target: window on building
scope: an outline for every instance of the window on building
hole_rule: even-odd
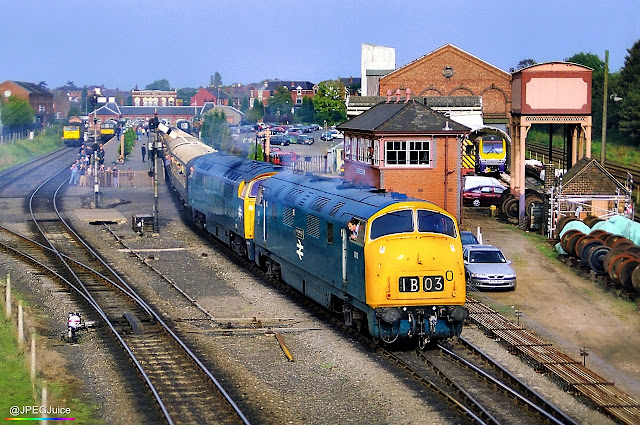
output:
[[[43,105],[39,105],[38,108],[39,112],[44,112],[45,110],[45,106]]]
[[[397,141],[386,141],[385,146],[386,165],[431,165],[431,140],[403,141]]]

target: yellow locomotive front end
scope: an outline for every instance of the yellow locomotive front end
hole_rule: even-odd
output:
[[[452,216],[433,204],[417,201],[394,204],[380,211],[369,219],[365,245],[366,304],[375,311],[375,324],[369,323],[370,327],[377,328],[381,338],[388,339],[401,334],[418,335],[421,341],[451,337],[459,334],[462,328],[462,322],[468,315],[463,305],[467,296],[461,243],[457,226]]]

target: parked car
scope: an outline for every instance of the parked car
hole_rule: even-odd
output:
[[[467,283],[472,286],[481,289],[500,289],[515,290],[517,284],[516,273],[510,265],[512,262],[507,260],[499,248],[489,245],[467,245],[463,247],[463,255],[465,270],[465,275]]]
[[[312,145],[314,142],[314,138],[308,135],[302,135],[298,137],[298,142],[299,144],[308,145]]]
[[[321,136],[321,140],[326,141],[334,140],[333,139],[333,133],[329,132],[323,132]]]
[[[338,130],[333,129],[328,131],[331,132],[333,137],[333,139],[344,139],[344,137],[343,133]]]
[[[311,124],[310,126],[312,130],[312,131],[316,131],[320,129],[320,126],[317,124]]]
[[[471,205],[475,207],[495,205],[501,205],[502,194],[506,189],[506,187],[499,185],[482,185],[480,186],[470,187],[463,190],[463,204],[467,205]]]
[[[270,137],[270,144],[273,145],[277,145],[288,146],[290,143],[288,139],[283,135],[274,135]]]
[[[474,245],[479,244],[479,242],[475,235],[470,231],[460,231],[460,235],[462,243],[463,246],[470,245]]]

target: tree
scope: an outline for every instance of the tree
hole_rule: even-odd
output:
[[[263,119],[264,113],[264,106],[262,102],[258,98],[254,98],[253,106],[248,112],[246,116],[246,120],[251,123],[255,123]]]
[[[312,99],[304,96],[301,107],[297,108],[295,114],[296,120],[302,123],[310,123],[314,122],[315,112]]]
[[[315,112],[315,120],[319,124],[326,120],[329,125],[340,123],[346,121],[346,105],[344,100],[345,92],[344,86],[337,80],[319,82],[317,91],[313,98],[313,104]]]
[[[86,85],[82,88],[81,95],[81,107],[85,114],[88,112],[88,89]]]
[[[243,96],[241,103],[241,105],[240,110],[245,113],[249,110],[249,99],[247,96]]]
[[[205,143],[220,151],[226,152],[230,152],[233,146],[233,141],[226,117],[225,113],[214,110],[213,112],[205,114],[201,129],[201,137]]]
[[[162,80],[157,80],[145,86],[145,90],[161,90],[166,91],[170,90],[170,85],[168,80],[166,79],[160,79]]]
[[[628,51],[623,68],[621,69],[619,79],[615,87],[616,92],[622,99],[620,106],[616,114],[619,129],[621,134],[629,138],[630,142],[635,145],[640,144],[640,39],[634,43],[634,44]]]
[[[602,130],[603,94],[604,96],[604,73],[605,63],[597,55],[590,53],[582,53],[582,52],[565,59],[565,61],[583,65],[593,69],[592,80],[592,99],[591,97],[593,122],[592,135],[597,137],[601,134]]]
[[[534,59],[528,58],[520,61],[517,65],[516,70],[519,70],[536,64],[537,63]]]
[[[47,83],[44,81],[40,81],[38,84],[39,87],[45,90],[47,89]]]
[[[74,105],[72,106],[71,106],[68,113],[67,118],[70,118],[74,116],[79,116],[81,115],[81,111],[79,107],[75,105]]]
[[[188,88],[182,88],[177,90],[177,98],[182,99],[183,101],[183,105],[190,105],[191,99],[197,92],[197,90],[198,89],[186,87]]]
[[[267,108],[269,113],[275,115],[279,117],[285,116],[291,113],[292,101],[291,94],[288,89],[283,86],[278,86],[274,92],[273,96],[269,97],[269,103]]]
[[[221,86],[222,84],[222,78],[220,74],[216,71],[214,75],[210,76],[210,87],[217,88]]]
[[[34,122],[34,113],[31,107],[27,101],[19,98],[14,95],[9,97],[6,103],[2,108],[2,114],[1,116],[3,125],[17,129],[23,129]]]

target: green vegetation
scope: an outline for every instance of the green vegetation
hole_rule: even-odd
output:
[[[313,98],[313,105],[315,112],[315,122],[319,124],[326,120],[328,125],[333,125],[346,121],[346,105],[344,99],[345,93],[345,89],[341,82],[337,80],[335,81],[324,81],[319,83],[317,92]]]
[[[34,122],[34,113],[28,101],[19,98],[14,95],[11,95],[5,105],[2,105],[2,113],[1,117],[3,125],[18,129],[23,129]]]
[[[201,129],[201,135],[202,139],[207,145],[211,146],[215,149],[224,152],[230,152],[233,146],[233,141],[231,137],[231,132],[224,112],[215,111],[204,114],[204,120]]]
[[[136,134],[134,129],[132,128],[128,128],[124,134],[124,154],[125,158],[128,154],[130,154],[135,144],[136,140]],[[118,148],[118,154],[121,155],[120,149],[120,145]]]
[[[53,151],[63,146],[61,139],[62,136],[60,128],[48,128],[43,132],[32,140],[21,140],[0,145],[0,170],[10,167],[17,164],[25,162],[31,158],[43,155]]]
[[[28,406],[34,404],[33,392],[27,365],[26,361],[19,348],[13,330],[13,325],[9,322],[2,322],[0,325],[0,411],[3,417],[10,417],[10,406]]]

